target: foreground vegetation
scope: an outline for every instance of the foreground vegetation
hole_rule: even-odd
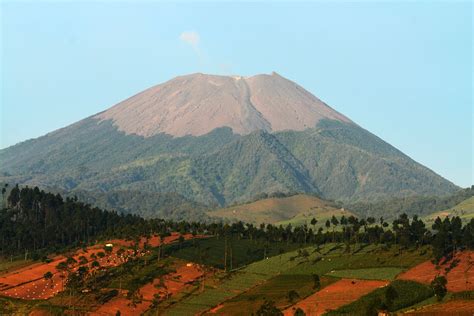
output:
[[[166,310],[166,314],[176,315],[204,313],[218,307],[224,314],[239,315],[243,303],[252,312],[257,313],[262,309],[285,310],[341,279],[382,280],[383,285],[391,282],[389,286],[380,288],[345,306],[338,307],[333,314],[351,314],[362,310],[365,316],[380,310],[396,311],[446,295],[446,284],[439,280],[430,286],[396,279],[400,273],[422,262],[448,260],[456,251],[474,248],[474,219],[464,225],[459,217],[436,219],[430,230],[421,219],[403,214],[390,223],[382,218],[332,217],[321,223],[315,218],[303,226],[261,224],[227,223],[178,222],[155,219],[144,219],[138,216],[123,215],[94,208],[77,200],[31,188],[13,187],[0,214],[0,227],[2,235],[0,267],[3,271],[14,269],[41,259],[47,263],[52,254],[85,247],[98,241],[119,238],[138,241],[138,237],[158,235],[162,238],[174,232],[187,233],[191,236],[207,236],[207,238],[186,240],[180,238],[174,243],[154,248],[134,241],[128,247],[132,254],[125,263],[116,266],[73,269],[74,260],[68,256],[63,268],[65,291],[45,301],[35,302],[4,298],[0,313],[24,312],[35,308],[48,309],[61,314],[73,310],[89,313],[111,300],[124,298],[134,304],[143,306],[140,289],[158,280],[156,286],[163,288],[163,278],[175,272],[176,262],[194,262],[212,272],[186,286],[183,291],[171,297],[159,295],[147,300],[150,306],[142,307],[151,315]]]

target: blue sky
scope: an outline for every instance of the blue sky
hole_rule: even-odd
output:
[[[259,3],[245,2],[170,3],[144,2],[1,2],[1,112],[0,149],[27,139],[37,137],[103,110],[137,92],[178,75],[196,72],[248,75],[275,71],[301,85],[342,113],[418,161],[455,183],[464,187],[473,184],[473,148],[472,21],[473,9],[470,1],[460,2],[300,2]]]

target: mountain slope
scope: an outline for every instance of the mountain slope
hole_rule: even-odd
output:
[[[107,195],[127,191],[138,192],[147,196],[159,193],[165,198],[172,194],[182,197],[184,205],[193,202],[213,208],[244,202],[264,193],[285,192],[315,193],[322,198],[345,201],[367,201],[415,195],[443,195],[457,191],[458,187],[408,157],[390,145],[352,122],[294,83],[275,74],[242,78],[202,75],[197,74],[177,78],[132,97],[104,112],[38,138],[26,141],[0,151],[0,182],[17,183],[70,192],[93,192]],[[159,202],[156,209],[151,202],[139,210],[143,214],[170,215],[169,204]],[[117,208],[111,202],[100,206],[107,208]],[[138,211],[129,206],[123,211]],[[136,205],[136,200],[125,205]],[[194,114],[188,117],[187,110]]]

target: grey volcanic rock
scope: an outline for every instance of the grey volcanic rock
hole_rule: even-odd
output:
[[[147,137],[162,133],[178,136],[191,135],[198,136],[206,134],[218,127],[229,127],[237,134],[245,135],[257,130],[264,130],[270,132],[289,130],[302,130],[315,127],[318,122],[323,119],[329,119],[350,122],[348,118],[337,112],[297,84],[282,77],[275,73],[271,75],[259,75],[248,77],[195,74],[178,77],[164,83],[148,89],[128,99],[97,115],[100,120],[112,120],[119,130],[129,134],[134,134]]]

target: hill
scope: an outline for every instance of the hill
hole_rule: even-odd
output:
[[[452,194],[443,196],[413,196],[393,198],[374,202],[368,202],[346,203],[345,206],[352,210],[360,216],[365,217],[372,216],[377,218],[382,216],[386,219],[394,219],[400,214],[404,213],[410,216],[417,215],[421,217],[427,216],[429,217],[432,213],[436,213],[450,209],[474,196],[474,186],[457,191]]]
[[[291,223],[294,226],[305,224],[309,225],[313,217],[318,220],[318,226],[324,225],[325,221],[334,215],[339,218],[343,215],[347,217],[355,214],[334,205],[334,203],[322,200],[316,197],[302,194],[298,194],[287,197],[276,197],[268,198],[248,203],[206,212],[208,216],[233,221],[240,221],[257,224],[265,223],[267,224],[286,225]]]
[[[424,217],[423,220],[429,227],[433,224],[437,217],[443,218],[447,217],[453,218],[452,217],[456,216],[460,217],[463,222],[466,223],[470,221],[470,220],[474,218],[474,196],[463,201],[452,208],[430,214]]]
[[[297,192],[315,194],[325,199],[348,201],[373,201],[396,197],[419,195],[443,195],[456,192],[459,188],[332,109],[298,85],[278,75],[261,75],[242,79],[197,74],[177,78],[139,94],[103,112],[41,137],[23,142],[0,151],[0,182],[41,187],[73,194],[85,192],[115,196],[117,192],[131,191],[146,195],[158,194],[166,200],[173,193],[187,203],[196,203],[211,208],[246,202],[262,194]],[[175,210],[169,210],[169,204],[162,202],[139,209],[142,215],[167,216]],[[108,209],[117,208],[112,199],[104,198],[101,206]],[[137,203],[121,200],[122,205],[132,205]],[[175,218],[183,217],[183,212],[178,211]],[[130,207],[124,207],[125,211],[135,211]]]

